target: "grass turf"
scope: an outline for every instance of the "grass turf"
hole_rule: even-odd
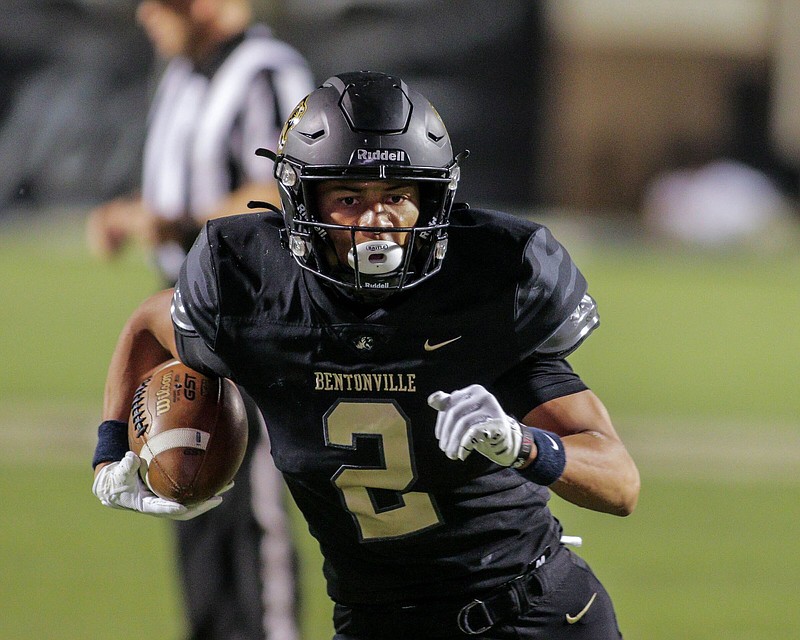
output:
[[[791,599],[800,563],[791,546],[796,506],[800,497],[798,421],[800,402],[791,374],[800,339],[792,324],[800,309],[796,288],[800,273],[800,256],[791,250],[770,254],[673,252],[641,245],[603,246],[587,243],[573,251],[600,303],[603,326],[572,359],[573,365],[605,401],[642,469],[643,487],[639,508],[628,520],[580,510],[555,498],[552,506],[569,533],[585,537],[582,552],[612,592],[626,638],[784,638],[800,621]],[[4,497],[0,546],[1,638],[179,637],[183,627],[168,527],[162,522],[101,508],[90,494],[88,465],[107,362],[117,334],[130,310],[157,285],[137,251],[112,266],[97,265],[84,254],[81,219],[68,216],[57,219],[38,219],[0,229],[0,321],[3,327],[0,348],[5,365],[0,370],[0,488]],[[298,520],[306,599],[304,627],[308,640],[330,638],[330,605],[324,594],[317,549]]]

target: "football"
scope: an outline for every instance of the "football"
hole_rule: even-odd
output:
[[[247,444],[248,432],[246,412],[243,399],[235,384],[229,379],[206,376],[189,368],[177,360],[171,360],[151,369],[134,393],[128,425],[129,446],[142,460],[141,474],[144,481],[156,495],[189,506],[200,503],[217,494],[231,482],[242,462]]]

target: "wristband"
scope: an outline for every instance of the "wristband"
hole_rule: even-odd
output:
[[[92,463],[93,470],[100,463],[117,461],[121,460],[129,449],[127,429],[127,423],[119,420],[108,420],[101,423],[98,429],[98,439]]]
[[[532,427],[522,425],[523,438],[519,458],[513,465],[523,477],[537,484],[548,486],[558,480],[564,470],[566,463],[566,456],[563,444],[559,436],[553,433]],[[523,450],[527,449],[528,457],[532,449],[534,443],[537,449],[537,456],[529,465],[523,466]],[[521,466],[516,466],[518,462]]]

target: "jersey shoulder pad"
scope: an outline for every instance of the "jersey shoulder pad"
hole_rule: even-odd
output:
[[[544,349],[553,349],[552,354],[558,354],[557,346],[572,342],[575,347],[577,343],[569,330],[568,320],[579,308],[587,293],[588,285],[583,275],[572,260],[566,249],[557,241],[545,226],[537,226],[528,238],[522,258],[522,275],[518,283],[515,305],[515,327],[521,345],[523,358],[532,355],[553,336],[553,341]],[[557,331],[564,325],[563,334]],[[592,313],[587,309],[587,319]]]
[[[600,320],[595,300],[586,292],[574,312],[535,350],[536,355],[554,358],[561,358],[565,357],[575,350],[583,341],[599,324]]]
[[[177,331],[186,334],[195,334],[194,324],[186,311],[185,305],[183,301],[183,298],[180,287],[176,286],[173,293],[170,309],[170,313],[173,324]]]

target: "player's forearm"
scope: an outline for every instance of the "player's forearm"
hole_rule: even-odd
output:
[[[637,467],[616,432],[606,408],[597,396],[589,389],[552,400],[537,407],[526,416],[524,422],[529,425],[549,430],[561,436],[566,456],[566,465],[559,479],[550,487],[561,497],[582,507],[618,515],[627,515],[632,512],[638,499],[640,479]]]
[[[640,483],[638,469],[622,443],[605,435],[594,432],[584,432],[562,438],[566,453],[566,466],[561,478],[550,487],[560,497],[581,507],[622,516],[629,515],[634,509],[638,499]]]
[[[176,354],[174,335],[169,314],[169,306],[171,298],[171,289],[159,293],[145,301],[132,315],[121,332],[110,363],[105,386],[103,413],[103,420],[116,420],[127,421],[133,395],[137,387],[150,369]]]

